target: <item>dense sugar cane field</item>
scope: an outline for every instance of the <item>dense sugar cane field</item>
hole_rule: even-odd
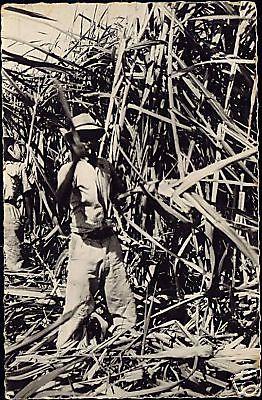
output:
[[[134,398],[204,397],[219,398],[260,396],[260,372],[258,222],[258,167],[256,7],[254,2],[177,2],[170,3],[131,4],[132,12],[125,12],[129,5],[105,4],[66,4],[72,19],[71,25],[52,17],[51,7],[64,7],[57,4],[5,5],[2,9],[2,81],[3,127],[25,145],[25,159],[34,197],[34,233],[22,243],[26,267],[18,273],[5,271],[5,351],[6,397],[12,399]],[[125,183],[128,190],[118,198],[118,207],[111,207],[111,214],[121,242],[127,274],[135,297],[138,319],[135,330],[111,336],[105,332],[108,322],[101,292],[97,294],[96,322],[89,322],[90,340],[88,349],[57,355],[55,344],[58,329],[71,315],[62,316],[68,257],[69,214],[59,220],[55,197],[58,170],[70,157],[60,129],[69,126],[61,100],[61,90],[68,103],[71,115],[89,112],[105,126],[106,133],[100,145],[99,155],[109,159]],[[13,21],[19,21],[21,35],[14,36],[10,27]],[[31,23],[31,34],[22,34]]]

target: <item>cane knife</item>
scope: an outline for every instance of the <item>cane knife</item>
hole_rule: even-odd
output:
[[[72,134],[73,140],[76,145],[80,144],[80,139],[78,134],[75,128],[72,118],[68,103],[63,90],[60,83],[57,79],[54,79],[54,83],[58,91],[58,93],[59,99],[63,109],[65,115],[70,125],[71,131],[72,129]]]

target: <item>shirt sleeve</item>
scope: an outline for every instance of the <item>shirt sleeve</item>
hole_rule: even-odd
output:
[[[63,165],[58,172],[57,179],[57,187],[59,187],[65,178],[70,168],[70,163]]]

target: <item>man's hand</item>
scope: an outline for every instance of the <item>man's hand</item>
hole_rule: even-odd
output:
[[[81,159],[82,158],[86,157],[88,154],[87,148],[86,148],[85,144],[81,143],[78,144],[72,143],[71,146],[73,153],[74,160],[77,161]]]

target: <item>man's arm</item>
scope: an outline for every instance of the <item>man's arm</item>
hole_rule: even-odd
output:
[[[60,207],[67,207],[69,204],[70,197],[72,189],[72,185],[75,171],[77,164],[78,161],[73,161],[70,166],[68,170],[64,175],[63,170],[63,169],[60,170],[58,174],[58,187],[55,194],[56,194],[56,198],[57,202]]]
[[[56,191],[56,199],[60,207],[68,207],[71,193],[72,189],[72,185],[75,171],[78,161],[86,155],[86,151],[83,144],[76,145],[71,143],[70,146],[72,151],[73,159],[69,167],[68,171],[64,174],[63,167],[60,170],[58,174],[58,187]]]
[[[32,186],[29,181],[27,172],[26,171],[26,167],[25,163],[22,163],[20,169],[21,167],[22,190],[23,200],[26,214],[25,229],[26,230],[30,232],[28,233],[32,232],[33,228],[33,191]]]
[[[26,191],[23,196],[24,198],[24,202],[27,219],[26,224],[26,226],[30,233],[33,229],[33,205],[32,190],[28,190],[30,191]]]
[[[115,171],[111,165],[110,163],[111,171],[111,176],[112,180],[111,180],[110,199],[114,205],[118,205],[119,201],[118,200],[118,196],[121,194],[126,192],[126,187],[123,181]]]

